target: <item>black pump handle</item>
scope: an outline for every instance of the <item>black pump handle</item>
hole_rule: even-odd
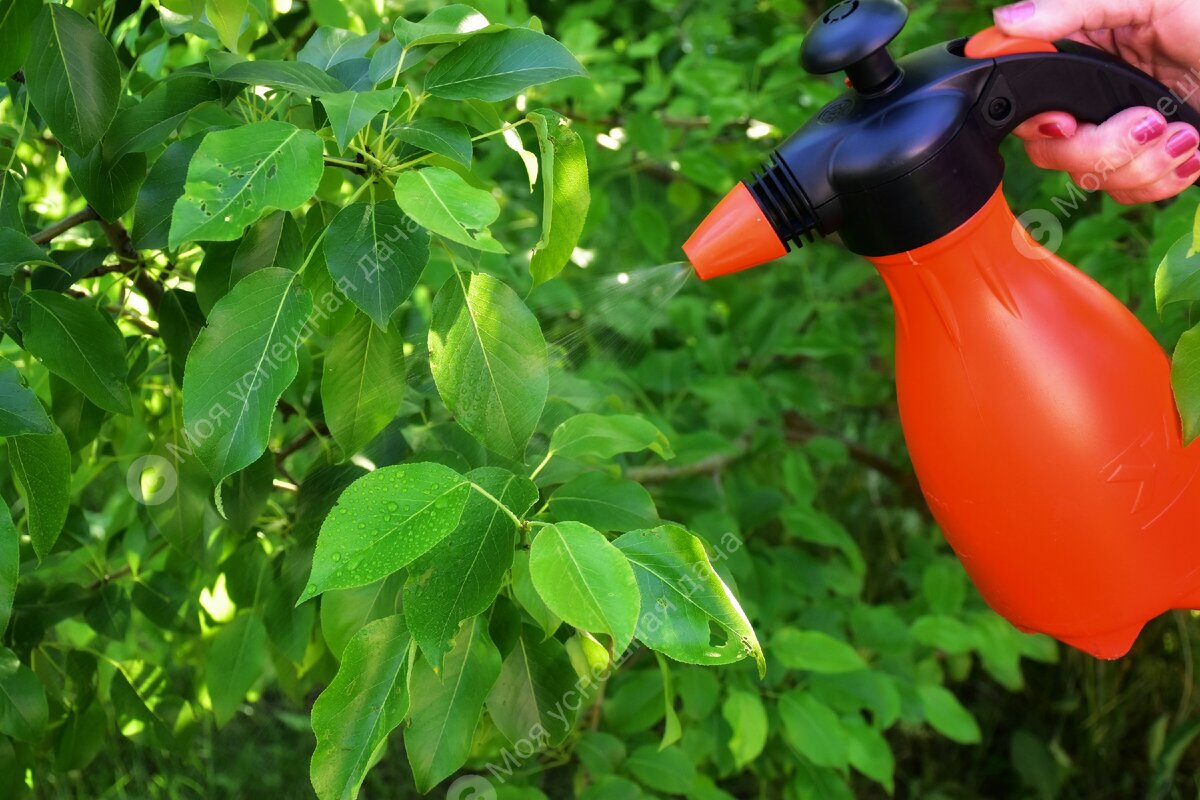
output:
[[[1200,112],[1188,105],[1185,97],[1146,73],[1099,49],[1069,40],[1055,42],[1058,53],[1031,53],[996,57],[996,75],[985,93],[983,108],[1001,135],[1006,135],[1024,121],[1040,113],[1051,111],[1064,111],[1085,122],[1099,124],[1125,109],[1141,106],[1156,108],[1170,122],[1186,122],[1200,130]],[[1195,79],[1192,92],[1200,91],[1200,74]]]

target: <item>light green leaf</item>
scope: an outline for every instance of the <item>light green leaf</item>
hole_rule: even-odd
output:
[[[197,134],[169,145],[153,165],[141,186],[134,207],[131,237],[135,247],[141,249],[165,249],[168,245],[168,236],[172,218],[173,207],[183,194],[189,165],[203,138],[204,134]]]
[[[547,636],[554,634],[563,621],[549,609],[535,588],[530,575],[528,551],[522,549],[513,553],[512,570],[512,579],[513,593],[520,605],[538,624]]]
[[[238,238],[244,229],[270,209],[289,210],[303,204],[315,191],[323,174],[322,143],[316,134],[279,121],[268,120],[207,134],[190,162],[183,196],[175,203],[169,238],[170,247],[175,248],[188,241],[228,241]]]
[[[941,686],[933,685],[924,685],[916,687],[924,709],[925,719],[934,729],[951,740],[964,744],[978,744],[981,739],[981,732],[974,718],[950,691]]]
[[[434,301],[429,336],[430,368],[440,395],[461,426],[489,448],[511,458],[520,459],[540,417],[549,388],[547,348],[537,320],[511,288],[487,274],[465,274],[456,270],[440,289]]]
[[[469,132],[463,123],[436,117],[421,117],[393,128],[391,134],[394,138],[418,148],[443,156],[459,163],[466,167],[470,167],[473,155],[473,146]]]
[[[565,47],[550,37],[530,29],[517,28],[500,31],[490,35],[473,37],[441,59],[428,73],[425,80],[425,91],[437,97],[454,100],[479,99],[493,102],[511,98],[530,86],[546,83],[566,77],[584,75],[585,71]]]
[[[623,552],[615,547],[598,531],[578,522],[563,522],[540,529],[530,548],[529,567],[533,585],[547,606],[558,616],[576,628],[612,636],[615,653],[621,653],[629,645],[637,625],[640,593],[632,567]]]
[[[86,300],[73,298],[48,290],[34,290],[27,293],[21,301],[19,314],[26,349],[51,371],[74,385],[99,407],[115,413],[131,414],[132,402],[126,378],[125,343],[117,327],[110,317]]]
[[[765,746],[769,727],[766,711],[758,695],[750,692],[735,689],[730,691],[722,707],[722,716],[728,722],[733,734],[727,744],[733,756],[736,769],[740,770],[757,759]]]
[[[713,568],[701,540],[677,525],[665,525],[651,530],[630,532],[615,540],[614,545],[623,552],[632,565],[642,599],[636,636],[646,645],[678,661],[704,665],[727,664],[752,656],[757,662],[760,675],[765,675],[765,659],[754,630],[736,598]],[[723,635],[714,645],[711,630],[714,625]]]
[[[259,616],[250,612],[243,612],[236,615],[232,621],[219,627],[209,647],[205,663],[205,680],[218,726],[223,726],[234,716],[247,693],[262,675],[266,664],[267,633]]]
[[[394,202],[386,201],[379,203],[356,203],[340,210],[330,224],[323,243],[325,258],[330,273],[343,293],[373,320],[380,329],[387,330],[391,317],[416,286],[429,258],[429,235],[400,210]]]
[[[1193,327],[1181,335],[1174,350],[1171,365],[1171,383],[1182,424],[1184,443],[1189,445],[1200,433],[1200,324]]]
[[[437,463],[412,463],[381,468],[357,480],[344,491],[322,525],[317,541],[310,581],[297,603],[303,602],[331,588],[347,588],[370,583],[406,566],[440,541],[457,526],[470,492],[470,482],[451,469]]]
[[[561,743],[573,726],[576,715],[583,703],[582,690],[576,685],[577,677],[564,647],[557,639],[543,637],[538,629],[523,624],[519,637],[503,663],[500,675],[487,698],[487,708],[493,722],[510,743],[515,745],[523,741],[534,741],[552,747]]]
[[[321,103],[325,110],[339,147],[344,150],[355,136],[377,115],[394,108],[404,91],[403,86],[384,89],[360,92],[346,91],[322,95]]]
[[[828,707],[803,688],[795,688],[782,695],[778,702],[779,713],[783,723],[785,740],[799,753],[818,766],[843,769],[848,762],[848,747],[847,736],[838,716]]]
[[[249,8],[249,0],[206,0],[205,7],[207,18],[216,31],[221,42],[229,51],[235,53],[239,52],[238,41],[245,24],[246,15]]]
[[[692,761],[681,748],[673,747],[661,749],[654,745],[643,745],[631,753],[626,762],[626,768],[640,783],[653,790],[664,793],[691,796],[691,786],[696,777],[696,768]]]
[[[853,647],[820,631],[786,627],[778,630],[773,637],[772,652],[787,668],[827,674],[859,671],[866,668],[867,664]]]
[[[396,176],[394,189],[396,201],[406,214],[428,230],[458,243],[488,252],[505,253],[505,248],[493,238],[486,228],[499,216],[499,206],[491,193],[471,186],[454,171],[440,167],[428,167],[423,169],[406,171]]]
[[[8,459],[14,483],[20,498],[23,516],[17,516],[17,522],[24,520],[26,531],[39,561],[51,552],[62,530],[68,514],[71,492],[71,453],[62,432],[56,428],[53,434],[16,436],[8,439]],[[68,386],[62,385],[82,401],[82,396]],[[80,609],[74,606],[71,613],[77,613]]]
[[[913,637],[919,642],[951,654],[960,654],[969,652],[978,645],[979,637],[975,630],[956,617],[943,615],[925,615],[915,621],[912,626]]]
[[[9,76],[13,74],[24,64],[30,50],[30,40],[29,31],[43,4],[40,0],[0,0],[0,75]]]
[[[42,248],[36,244],[24,232],[11,228],[0,228],[0,276],[11,276],[21,267],[27,264],[50,264],[54,263]]]
[[[487,610],[499,592],[506,574],[513,561],[517,529],[512,519],[482,493],[471,492],[455,530],[413,563],[404,591],[404,609],[413,636],[430,665],[438,669],[461,622]],[[496,467],[485,467],[471,471],[466,477],[501,502],[516,516],[523,517],[538,499],[536,487],[528,480]]]
[[[638,416],[621,414],[607,415],[584,413],[570,418],[557,427],[551,436],[550,450],[557,455],[569,458],[581,458],[590,457],[608,460],[619,454],[650,449],[664,458],[672,458],[674,454],[666,437],[655,425]]]
[[[404,339],[398,330],[380,330],[365,314],[357,313],[347,326],[339,330],[327,352],[320,389],[325,419],[332,435],[347,457],[356,453],[382,430],[395,416],[400,407],[406,388],[405,362],[403,353]]]
[[[274,406],[297,372],[299,341],[312,309],[312,300],[294,272],[274,267],[251,273],[215,305],[189,353],[184,374],[183,405],[185,432],[215,483],[254,462],[267,447]]]
[[[71,176],[80,192],[103,220],[116,221],[134,205],[140,187],[147,175],[147,158],[143,152],[131,152],[117,159],[108,158],[103,152],[103,146],[99,145],[85,156],[67,153],[66,160]]]
[[[19,572],[20,557],[19,546],[19,534],[12,519],[11,512],[6,502],[0,497],[0,637],[6,631],[11,615]]]
[[[8,360],[0,358],[0,438],[28,434],[46,435],[54,432],[54,427],[45,409],[33,391],[26,386],[19,370]]]
[[[578,134],[572,130],[566,118],[550,110],[538,110],[527,115],[538,135],[543,177],[543,205],[542,232],[529,265],[535,286],[553,278],[564,268],[578,243],[584,227],[591,200],[585,147]]]
[[[1177,241],[1170,249],[1157,269],[1154,285],[1157,311],[1161,314],[1166,305],[1177,302],[1189,302],[1200,299],[1200,254],[1193,250],[1195,241],[1192,235],[1188,234]]]
[[[500,673],[501,665],[500,654],[488,636],[487,622],[481,615],[463,626],[445,660],[442,672],[437,674],[421,659],[413,663],[410,681],[411,721],[404,731],[405,747],[418,791],[424,793],[460,768],[470,753],[472,739],[488,694]]]
[[[402,615],[398,614],[371,622],[356,633],[343,651],[338,673],[312,706],[311,721],[317,743],[311,762],[310,773],[312,784],[320,800],[339,800],[356,797],[362,782],[392,730],[402,723],[408,711],[409,699],[407,686],[410,640]]]
[[[115,52],[107,39],[83,16],[62,4],[45,4],[32,24],[30,53],[25,65],[26,86],[33,105],[49,125],[57,138],[69,149],[78,154],[86,154],[100,142],[115,116],[121,89],[121,71]]]
[[[357,58],[365,57],[371,46],[379,41],[378,33],[369,33],[360,35],[348,30],[326,26],[321,26],[316,30],[297,54],[296,60],[310,64],[322,70],[327,70],[334,65]]]
[[[398,17],[393,27],[396,40],[408,50],[440,44],[458,43],[484,31],[501,30],[507,27],[502,25],[490,25],[486,17],[473,7],[461,4],[453,4],[433,10],[417,23]]]
[[[890,795],[894,787],[894,759],[890,746],[880,731],[869,725],[859,715],[843,718],[843,726],[847,736],[847,754],[850,765],[864,775],[882,785]]]
[[[556,489],[549,499],[549,509],[557,519],[579,521],[603,531],[627,531],[655,525],[659,520],[653,501],[646,489],[636,482],[614,477],[604,472],[591,472],[582,474]]]
[[[49,711],[45,692],[35,673],[21,662],[16,655],[6,647],[0,646],[0,733],[21,741],[34,742],[40,739],[48,724]]]
[[[264,60],[238,62],[222,70],[215,76],[219,79],[254,86],[265,86],[288,91],[304,96],[320,96],[345,92],[346,88],[341,82],[312,64],[298,61]]]
[[[105,137],[105,160],[116,163],[124,154],[151,151],[166,140],[179,126],[190,112],[203,103],[220,99],[219,85],[206,76],[183,74],[161,82],[138,103],[118,113]]]

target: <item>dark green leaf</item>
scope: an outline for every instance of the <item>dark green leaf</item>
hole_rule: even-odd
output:
[[[434,117],[421,117],[393,128],[391,133],[394,138],[418,148],[446,157],[467,167],[472,163],[473,145],[466,127],[460,122]]]
[[[6,502],[0,497],[0,637],[6,631],[11,615],[19,572],[20,557],[19,546],[19,535]]]
[[[555,490],[549,501],[549,508],[558,520],[577,520],[603,531],[627,531],[654,525],[659,521],[653,501],[646,489],[636,482],[614,477],[605,472],[590,472],[581,475]]]
[[[115,160],[104,155],[102,146],[97,146],[85,156],[67,153],[66,159],[72,178],[79,190],[103,220],[115,221],[133,206],[141,186],[147,175],[147,159],[143,152],[131,152]]]
[[[121,89],[121,70],[114,51],[107,39],[86,19],[63,4],[46,4],[34,21],[30,34],[32,45],[25,67],[26,84],[33,105],[47,122],[59,140],[77,154],[86,154],[100,142],[115,117]]]
[[[402,86],[370,91],[344,91],[322,95],[321,104],[325,110],[339,147],[344,150],[359,132],[376,116],[395,107],[404,92]]]
[[[18,740],[32,742],[39,739],[47,726],[49,713],[44,689],[33,671],[19,661],[18,657],[10,650],[0,645],[0,733]]]
[[[333,66],[349,60],[365,57],[371,46],[379,40],[378,34],[374,33],[359,35],[351,31],[322,25],[313,34],[297,54],[297,60],[310,64],[322,70],[327,70]]]
[[[427,233],[404,214],[394,202],[358,203],[342,208],[330,223],[323,245],[327,266],[339,289],[382,329],[387,330],[390,318],[413,291],[429,258],[429,241]]]
[[[532,741],[541,746],[558,746],[570,731],[584,698],[566,651],[558,639],[543,637],[538,630],[524,625],[517,642],[504,660],[500,674],[487,699],[488,712],[496,726],[512,744]]]
[[[10,228],[0,228],[0,276],[11,276],[21,267],[27,264],[54,264],[44,250],[33,242],[27,235],[20,231]]]
[[[209,647],[205,664],[206,683],[217,723],[221,727],[234,716],[247,693],[261,676],[266,664],[267,635],[262,622],[256,614],[242,611],[230,622],[219,627]]]
[[[161,144],[178,128],[188,114],[202,103],[218,100],[220,96],[219,86],[206,76],[184,74],[161,82],[137,104],[118,113],[105,137],[105,161],[115,162],[128,153],[149,151]]]
[[[406,386],[403,336],[396,330],[382,330],[363,314],[355,314],[350,324],[338,331],[327,352],[320,390],[326,422],[335,440],[347,457],[353,455],[384,429],[395,416],[403,400]]]
[[[168,235],[171,223],[173,207],[183,194],[189,164],[204,137],[200,134],[171,143],[150,169],[138,193],[135,203],[131,237],[135,247],[141,249],[165,249],[168,245]]]
[[[0,75],[9,76],[16,72],[24,63],[30,49],[30,41],[29,30],[42,6],[41,0],[0,0]]]
[[[54,432],[54,427],[44,407],[30,388],[26,386],[17,367],[6,359],[0,359],[0,438],[28,434],[46,435]]]
[[[344,92],[343,84],[313,64],[300,61],[278,61],[260,60],[239,62],[219,72],[216,77],[222,80],[255,86],[259,85],[288,91],[305,96],[316,96]]]

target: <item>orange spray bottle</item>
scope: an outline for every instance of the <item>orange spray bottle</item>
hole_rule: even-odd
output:
[[[760,176],[734,187],[683,247],[698,274],[706,280],[772,260],[817,235],[839,234],[846,247],[876,265],[895,305],[897,394],[908,451],[929,507],[986,602],[1021,630],[1045,633],[1102,659],[1125,655],[1146,621],[1170,608],[1200,608],[1200,446],[1184,447],[1165,352],[1129,311],[1098,284],[1036,242],[1015,219],[1000,190],[1004,166],[997,145],[1021,122],[1043,111],[1062,110],[1098,123],[1124,108],[1147,105],[1200,128],[1200,117],[1153,78],[1093,48],[1076,43],[1010,39],[993,30],[893,60],[886,48],[906,22],[907,9],[895,0],[845,0],[826,11],[804,42],[801,61],[812,73],[846,72],[850,91],[824,108],[780,148]]]

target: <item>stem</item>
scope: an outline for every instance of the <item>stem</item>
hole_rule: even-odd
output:
[[[41,231],[34,234],[31,238],[34,243],[41,245],[48,243],[61,234],[79,225],[99,218],[97,212],[89,206],[84,209],[69,216]]]
[[[534,481],[550,461],[555,453],[554,449],[549,449],[544,458],[533,471],[528,480]]]
[[[508,516],[518,528],[522,527],[524,523],[521,519],[514,514],[511,510],[495,497],[476,483],[470,482],[471,487],[482,495]]]

